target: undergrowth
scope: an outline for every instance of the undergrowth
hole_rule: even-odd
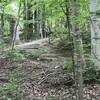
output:
[[[5,84],[0,85],[0,100],[20,100],[19,97],[18,90],[18,86],[17,81],[13,76],[9,76],[9,82],[7,83],[3,83]]]
[[[32,50],[25,50],[15,49],[11,51],[8,52],[6,56],[6,58],[15,60],[19,60],[30,59],[36,59],[37,58],[42,54],[47,52],[47,50],[45,49],[39,48],[41,49],[34,50],[36,49]]]

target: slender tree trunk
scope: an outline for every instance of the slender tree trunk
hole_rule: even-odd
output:
[[[72,16],[74,17],[72,23],[72,28],[73,36],[74,50],[74,58],[75,66],[76,76],[78,88],[78,100],[84,100],[83,95],[83,82],[82,69],[85,65],[84,57],[83,50],[82,40],[80,35],[80,31],[79,27],[78,22],[76,22],[75,18],[79,17],[78,16],[78,11],[79,7],[78,9],[79,4],[78,6],[79,1],[77,0],[71,0],[71,2],[72,6],[71,4],[72,10]]]
[[[68,38],[71,43],[70,53],[71,53],[72,60],[73,70],[73,75],[75,79],[75,72],[74,63],[75,65],[74,60],[74,49],[73,51],[74,47],[73,40],[71,33],[71,26],[70,13],[70,2],[67,0],[65,0],[66,4],[66,12],[65,10],[66,14],[65,12],[66,16],[66,24],[65,28],[69,29],[68,30],[69,38]]]
[[[28,26],[28,23],[27,25],[28,21],[28,1],[26,0],[22,1],[24,2],[24,15],[25,13],[24,18],[25,23],[24,26],[24,36],[25,40],[27,40],[28,28],[27,30]]]
[[[28,24],[29,22],[28,27],[28,32],[29,30],[27,37],[27,39],[33,39],[33,13],[31,9],[32,6],[28,0],[28,20],[29,20]]]
[[[14,17],[11,17],[9,21],[10,26],[9,24],[10,27],[10,31],[11,37],[10,35],[11,39],[10,44],[12,41],[13,36],[14,28],[16,22]]]
[[[19,23],[20,16],[21,4],[21,0],[19,1],[19,5],[18,16],[18,17],[16,21],[15,22],[13,33],[13,37],[11,47],[12,51],[14,49],[16,41],[16,36],[17,30]]]
[[[31,3],[27,0],[25,0],[24,3],[24,10],[25,8],[24,13],[25,13],[24,20],[25,20],[24,31],[25,39],[28,40],[32,40],[33,38],[33,14],[31,8],[32,7]]]
[[[0,30],[0,44],[3,44],[4,41],[3,41],[3,34],[4,34],[4,8],[3,8],[3,11],[1,15],[1,27],[0,28],[1,30]],[[4,46],[2,45],[2,51],[3,51]],[[3,53],[3,52],[2,52]]]
[[[1,32],[2,30],[2,34],[3,36],[4,28],[4,11],[1,15],[1,30],[2,28]]]
[[[0,26],[1,30],[2,35],[3,35],[4,29],[4,18],[5,10],[4,12],[5,7],[4,3],[1,8],[2,13],[1,14],[1,28]]]
[[[39,8],[36,8],[34,12],[34,35],[36,39],[39,39],[40,37],[40,19],[39,18],[40,12]],[[35,4],[36,6],[36,1]]]
[[[45,27],[45,19],[46,21],[45,17],[45,13],[46,15],[45,10],[45,4],[43,4],[42,9],[42,30],[43,38],[47,37],[46,36]]]

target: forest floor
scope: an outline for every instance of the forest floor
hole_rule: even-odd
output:
[[[56,52],[58,51],[51,46],[53,45],[47,44],[44,46],[43,46],[39,49],[29,49],[28,51],[36,54],[36,52],[38,56],[36,56],[33,58],[25,59],[21,60],[9,59],[5,59],[5,58],[0,61],[0,100],[76,100],[76,95],[75,97],[76,91],[77,89],[73,83],[74,83],[73,75],[69,69],[70,65],[71,67],[70,57],[65,58],[67,54],[69,57],[69,53],[67,51],[66,54],[61,52]],[[84,100],[100,100],[100,85],[98,84],[84,84]],[[66,62],[67,60],[67,64],[66,66]]]

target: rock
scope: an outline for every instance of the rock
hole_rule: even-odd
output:
[[[57,58],[53,58],[47,57],[40,57],[39,60],[42,61],[52,61],[57,60]]]
[[[57,60],[57,55],[55,54],[42,54],[41,56],[40,54],[39,60],[43,61],[47,60],[45,61],[52,61]]]
[[[0,82],[5,82],[3,83],[7,82],[5,83],[9,82],[9,79],[7,77],[0,77]]]

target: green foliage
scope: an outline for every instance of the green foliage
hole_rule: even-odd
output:
[[[84,72],[84,80],[91,81],[92,80],[96,80],[96,70],[94,65],[93,62],[89,61],[88,63],[87,61],[87,65]]]
[[[8,52],[7,57],[9,59],[18,60],[31,59],[36,59],[37,58],[42,54],[47,52],[47,50],[45,49],[39,48],[41,49],[34,50],[36,49],[32,50],[34,49],[30,50],[23,50],[15,49],[11,51]]]
[[[17,89],[18,87],[16,79],[13,78],[15,77],[10,77],[9,82],[10,83],[5,83],[2,85],[0,85],[0,100],[15,100],[15,99],[17,96]]]
[[[61,51],[64,50],[71,50],[71,47],[72,43],[68,38],[70,37],[66,35],[68,34],[64,35],[61,37],[63,38],[59,38],[54,40],[54,44],[57,49]]]
[[[100,83],[100,70],[98,69],[96,69],[96,67],[92,61],[91,62],[89,57],[88,60],[86,62],[86,66],[83,70],[83,75],[84,83],[89,84],[96,83]],[[72,62],[71,58],[66,58],[64,61],[64,65],[63,69],[67,71],[68,72],[72,72],[73,70],[72,66]]]
[[[0,48],[2,48],[4,46],[3,41],[0,37]]]
[[[27,59],[34,59],[38,58],[41,54],[45,53],[47,51],[40,49],[36,50],[20,50],[19,52]]]
[[[63,69],[69,72],[72,72],[73,71],[72,64],[72,59],[71,58],[67,58],[64,60],[64,64]]]
[[[9,59],[13,59],[18,60],[25,59],[24,55],[21,53],[20,54],[20,50],[15,49],[13,50],[8,52],[7,57]]]
[[[23,55],[25,55],[23,56],[27,59],[36,59],[42,54],[47,52],[48,50],[44,48],[45,49],[41,48],[40,49],[36,49],[32,50],[34,49],[26,50],[19,50],[19,52]]]
[[[89,61],[86,62],[86,66],[87,65],[83,72],[84,80],[85,83],[91,83],[100,82],[100,70],[97,70],[96,67],[93,62],[89,60]]]
[[[59,38],[62,39],[68,35],[68,32],[66,28],[56,27],[54,31],[51,35],[51,36],[55,38]]]

